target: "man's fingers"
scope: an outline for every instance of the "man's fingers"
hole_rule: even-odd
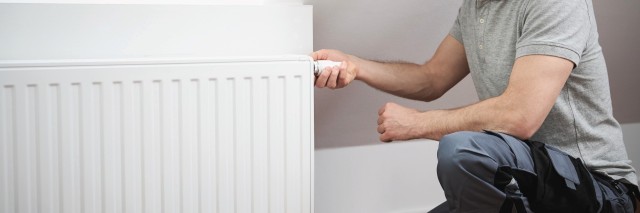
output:
[[[386,105],[383,106],[379,109],[378,114],[381,115],[385,112],[386,108]]]
[[[354,73],[352,73],[352,71],[348,69],[349,67],[348,61],[342,61],[342,62],[339,68],[341,71],[339,77],[338,75],[338,79],[337,88],[342,88],[347,86],[355,77]]]
[[[327,87],[332,88],[330,89],[335,89],[337,85],[337,81],[340,71],[337,67],[332,67],[330,72],[331,74],[328,80],[327,81]]]
[[[386,102],[384,106],[387,108],[390,107],[394,107],[398,104],[396,104],[392,102],[387,102],[387,104]]]
[[[386,142],[390,142],[392,141],[391,136],[390,138],[388,134],[381,134],[379,138],[381,140],[379,141]]]
[[[383,124],[379,124],[381,125],[378,125],[377,130],[378,133],[383,134],[385,132],[385,128]]]
[[[316,79],[315,86],[319,88],[330,87],[328,88],[334,89],[346,87],[349,83],[355,79],[356,75],[355,71],[356,69],[354,64],[348,61],[349,57],[348,55],[336,50],[326,49],[322,49],[311,53],[310,56],[315,60],[327,60],[340,61],[341,63],[339,66],[331,67],[323,70],[321,74]]]
[[[317,77],[316,82],[316,87],[321,88],[325,87],[327,84],[327,80],[328,80],[331,73],[331,71],[329,68],[325,68],[321,74]]]
[[[322,49],[312,53],[311,56],[314,60],[326,60],[328,57],[328,51],[324,49]]]

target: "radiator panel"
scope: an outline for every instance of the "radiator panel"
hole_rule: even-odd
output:
[[[313,132],[312,104],[313,98],[311,61],[304,59],[244,62],[236,60],[229,62],[219,61],[211,62],[119,64],[115,62],[104,65],[97,63],[79,66],[74,65],[10,66],[0,67],[0,212],[277,212],[312,212]]]

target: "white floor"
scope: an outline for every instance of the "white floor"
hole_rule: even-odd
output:
[[[363,212],[375,213],[400,212],[425,212],[445,200],[444,195],[437,180],[435,167],[437,163],[436,159],[437,141],[416,141],[412,142],[396,143],[379,145],[320,150],[315,153],[315,213],[340,213]]]

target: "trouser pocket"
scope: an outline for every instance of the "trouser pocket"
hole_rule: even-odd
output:
[[[622,183],[618,181],[614,180],[607,176],[599,173],[594,173],[593,175],[602,194],[602,213],[630,213],[634,212],[634,204],[631,202],[635,202],[630,195],[630,189]]]
[[[596,213],[600,208],[593,178],[589,171],[583,164],[580,159],[575,158],[555,148],[540,142],[530,141],[525,141],[531,149],[532,156],[535,166],[535,172],[537,176],[535,189],[528,192],[524,192],[529,198],[531,209],[535,212],[543,212],[547,213],[558,212],[567,213],[571,212],[588,213]]]

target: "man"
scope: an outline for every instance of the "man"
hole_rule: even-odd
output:
[[[591,0],[465,0],[460,9],[456,22],[431,59],[422,65],[406,63],[386,63],[366,60],[334,50],[321,50],[311,54],[314,59],[341,61],[343,65],[325,70],[316,80],[316,87],[342,88],[354,80],[360,80],[377,89],[406,98],[429,101],[439,98],[468,74],[472,76],[480,102],[456,109],[427,111],[423,112],[387,102],[379,111],[378,128],[380,140],[385,142],[423,138],[439,140],[438,161],[438,176],[448,201],[433,211],[458,212],[526,212],[537,211],[594,212],[633,212],[638,198],[631,194],[637,188],[638,180],[625,151],[620,125],[613,117],[606,66],[600,46]],[[547,145],[540,146],[530,141],[540,141]]]

